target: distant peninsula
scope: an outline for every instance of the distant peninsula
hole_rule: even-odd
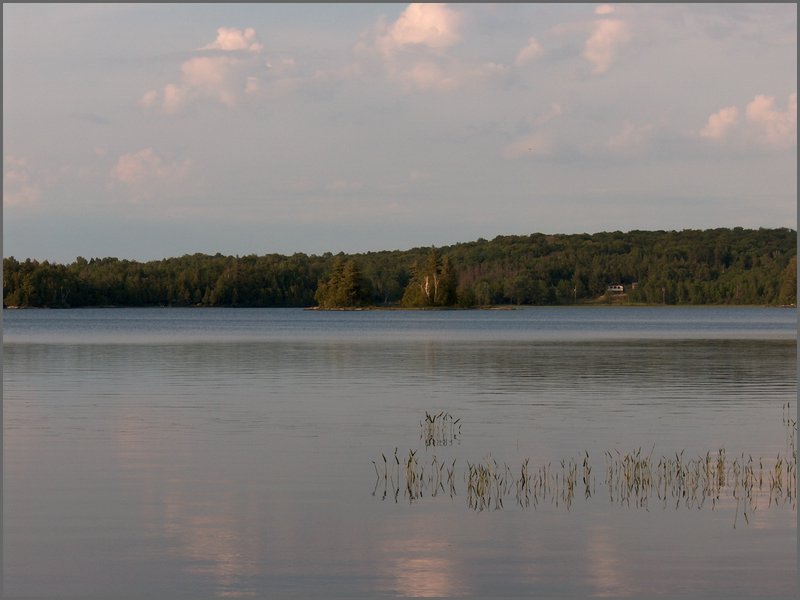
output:
[[[752,305],[795,306],[797,283],[797,231],[786,228],[743,229],[738,227],[702,230],[605,232],[590,234],[554,234],[508,235],[439,247],[335,255],[277,254],[234,256],[195,254],[144,262],[113,258],[78,258],[70,264],[5,257],[3,263],[3,307],[41,307],[56,308],[118,306],[316,307],[322,309],[406,308],[427,309],[587,304]]]

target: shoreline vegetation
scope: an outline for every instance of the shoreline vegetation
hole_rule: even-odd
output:
[[[505,236],[446,246],[362,253],[224,256],[200,254],[143,262],[113,258],[78,258],[70,264],[5,257],[3,263],[3,308],[146,307],[292,307],[319,310],[452,310],[457,309],[508,310],[520,306],[561,306],[738,305],[795,307],[797,299],[797,232],[789,228],[767,229],[719,228],[706,230],[605,232],[592,234],[540,234]]]

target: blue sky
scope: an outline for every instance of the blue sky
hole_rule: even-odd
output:
[[[796,4],[410,4],[67,4],[3,4],[3,255],[70,262],[77,256],[109,256],[145,260],[197,252],[235,254],[354,252],[447,244],[498,235],[724,227],[796,227],[796,99]]]

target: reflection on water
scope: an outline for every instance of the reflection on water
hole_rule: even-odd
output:
[[[389,540],[381,550],[383,556],[381,576],[391,582],[385,590],[405,597],[453,597],[469,595],[470,591],[466,583],[464,573],[460,572],[456,554],[451,544],[444,540],[432,538],[424,521],[413,523],[413,529],[405,537]]]
[[[636,591],[630,585],[638,579],[629,572],[629,567],[623,559],[624,553],[614,545],[613,535],[608,526],[598,524],[589,528],[587,535],[587,546],[586,550],[588,577],[588,583],[594,591],[593,596],[602,597],[630,597]]]
[[[118,597],[121,590],[135,597],[519,596],[572,597],[657,594],[728,598],[793,597],[796,590],[796,518],[790,503],[771,504],[764,486],[755,509],[743,516],[748,460],[763,457],[765,473],[790,446],[780,407],[796,398],[794,322],[784,323],[771,312],[692,312],[692,327],[714,339],[687,339],[643,311],[553,312],[495,315],[369,315],[364,338],[358,337],[358,316],[291,312],[179,312],[175,322],[162,310],[142,338],[140,324],[152,312],[30,311],[4,348],[4,447],[5,587],[9,597]],[[653,501],[659,498],[658,461],[684,449],[683,465],[725,447],[726,482],[716,503],[685,505],[692,469],[681,473],[681,507],[674,509],[675,464],[666,508]],[[634,510],[619,503],[620,488],[609,502],[604,452],[651,452],[649,505]],[[508,494],[502,510],[468,510],[469,465],[480,464],[494,456]],[[400,491],[380,502],[384,483],[370,496],[382,452],[392,462],[397,447],[400,462],[414,449],[424,496],[409,504],[403,494],[405,472],[398,461],[390,475]],[[628,314],[636,331],[657,332],[656,338],[612,339]],[[529,506],[514,500],[527,458]],[[736,499],[730,494],[734,459],[742,492],[735,531]],[[426,444],[425,412],[443,419],[431,431],[435,444]],[[583,456],[591,462],[591,497],[585,497]],[[79,336],[87,318],[92,325],[90,343]],[[568,342],[553,341],[561,326],[569,331]],[[582,317],[592,335],[579,339]],[[749,334],[773,327],[767,340]],[[574,486],[569,511],[562,492]],[[522,322],[528,337],[512,334]],[[698,478],[697,499],[706,487]],[[735,334],[737,321],[748,335]]]

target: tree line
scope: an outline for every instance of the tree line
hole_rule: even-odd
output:
[[[554,305],[613,300],[606,292],[609,285],[623,285],[625,302],[652,304],[796,304],[796,231],[789,229],[718,229],[703,230],[607,232],[587,234],[504,236],[441,247],[350,254],[234,256],[197,254],[146,262],[106,258],[78,258],[70,264],[6,257],[3,262],[3,306],[36,307],[142,306],[347,307],[373,305],[424,307],[499,305]]]

